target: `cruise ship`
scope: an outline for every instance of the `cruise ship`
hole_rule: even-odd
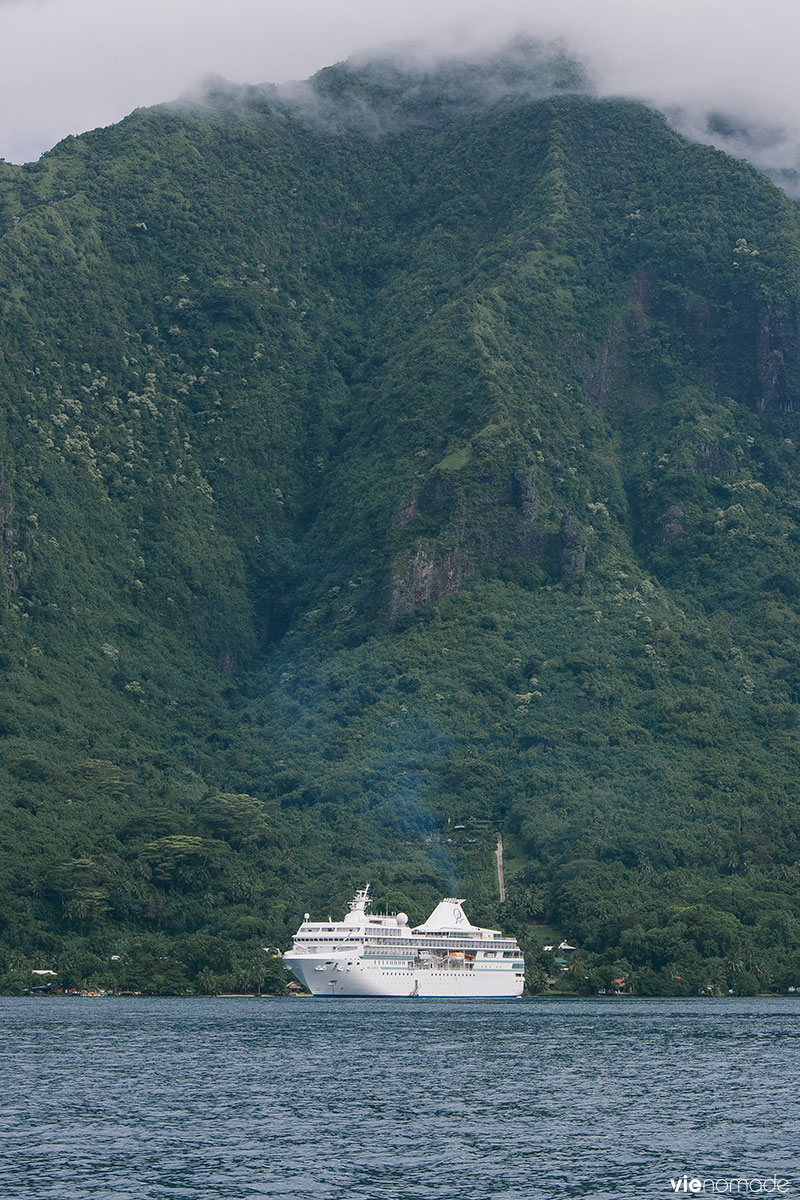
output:
[[[518,998],[524,987],[524,960],[517,941],[496,930],[472,926],[463,910],[463,899],[443,898],[423,924],[410,929],[406,913],[374,915],[369,911],[369,884],[357,892],[341,922],[311,922],[308,912],[293,939],[293,948],[282,955],[285,965],[314,996]]]

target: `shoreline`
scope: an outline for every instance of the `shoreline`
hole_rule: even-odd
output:
[[[210,1000],[223,999],[274,1000],[321,1000],[328,1002],[332,999],[348,1001],[362,1001],[366,999],[376,1001],[412,999],[425,1002],[455,1000],[458,1004],[464,1001],[513,999],[524,1001],[591,1001],[604,1002],[627,1001],[718,1001],[780,999],[800,1000],[800,992],[759,993],[749,996],[725,995],[676,995],[654,996],[624,993],[600,995],[582,995],[568,992],[525,994],[519,997],[439,997],[329,996],[315,997],[310,993],[222,993],[208,994],[190,993],[180,994],[170,993],[120,992],[96,990],[71,992],[0,993],[0,999],[23,999],[30,1000],[121,999]]]

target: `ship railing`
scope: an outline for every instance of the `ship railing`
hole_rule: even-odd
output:
[[[402,949],[407,952],[413,951],[439,949],[447,951],[467,952],[484,951],[490,948],[493,952],[519,949],[518,945],[513,939],[507,939],[501,942],[486,943],[472,939],[453,939],[445,937],[436,938],[432,937],[421,943],[415,941],[410,943],[407,939],[367,939],[366,943],[370,948],[378,946],[395,949]]]

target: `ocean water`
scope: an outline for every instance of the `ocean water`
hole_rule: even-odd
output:
[[[5,1200],[167,1200],[235,1200],[252,1197],[290,1197],[313,1200],[524,1200],[557,1197],[627,1198],[675,1195],[670,1180],[699,1179],[708,1195],[730,1178],[747,1179],[749,1192],[800,1197],[800,999],[435,1001],[431,1000],[0,998],[0,1196]]]

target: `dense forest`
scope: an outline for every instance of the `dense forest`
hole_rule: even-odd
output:
[[[56,970],[61,982],[181,993],[283,987],[279,959],[305,909],[338,912],[367,879],[379,903],[422,919],[443,893],[464,895],[470,918],[516,932],[526,945],[529,987],[595,991],[620,978],[642,995],[800,988],[798,881],[800,730],[800,211],[752,166],[683,139],[643,105],[588,96],[570,64],[517,57],[486,87],[487,67],[407,72],[383,63],[330,67],[293,94],[215,84],[204,101],[137,111],[118,125],[64,141],[33,165],[0,167],[0,991],[29,987],[31,968]],[[562,972],[542,946],[557,934],[578,947]],[[493,847],[503,831],[508,899],[499,904]]]

